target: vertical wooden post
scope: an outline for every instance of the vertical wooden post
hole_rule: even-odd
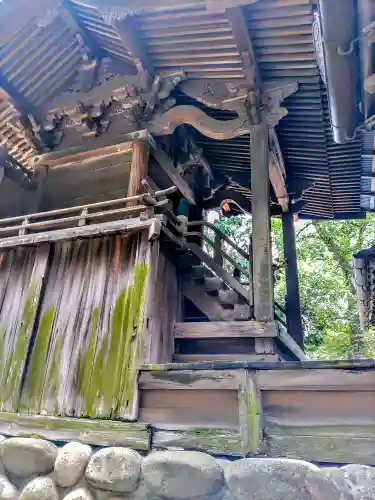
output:
[[[42,210],[42,206],[44,191],[44,186],[46,182],[49,170],[47,166],[43,165],[39,165],[36,170],[35,176],[36,186],[36,191],[32,191],[32,199],[28,208],[28,213],[31,214],[36,213]]]
[[[252,240],[253,262],[253,278],[254,312],[255,319],[259,321],[271,321],[274,317],[274,310],[271,243],[269,218],[270,214],[269,205],[268,133],[267,125],[265,120],[252,128],[251,137],[251,183],[252,205]]]
[[[220,234],[219,233],[215,233],[214,244],[214,259],[216,263],[222,267],[223,265],[223,258],[221,250],[222,243]]]
[[[262,401],[260,392],[257,381],[257,376],[255,371],[243,370],[238,373],[239,384],[238,389],[239,421],[242,453],[245,457],[250,454],[255,454],[259,452],[261,448],[263,439]]]
[[[293,214],[289,213],[284,213],[282,214],[284,254],[286,277],[286,296],[287,322],[288,332],[302,350],[303,348],[303,335],[299,288],[297,262],[296,245],[295,232],[293,220]]]
[[[147,140],[143,139],[134,142],[132,154],[131,170],[127,194],[128,197],[135,196],[140,194],[142,184],[141,183],[142,179],[146,178],[148,173],[149,151],[149,144]]]

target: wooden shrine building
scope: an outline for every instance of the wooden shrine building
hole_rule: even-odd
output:
[[[374,4],[369,0],[137,0],[2,0],[0,10],[0,432],[9,435],[37,434],[54,440],[77,439],[96,445],[120,444],[142,449],[172,446],[232,455],[290,456],[322,462],[375,464],[375,378],[373,361],[310,362],[304,352],[293,216],[314,219],[360,218],[375,207],[373,183],[373,42]],[[252,231],[246,252],[204,218],[207,211],[224,206],[252,215]],[[274,301],[270,217],[282,217],[287,283],[285,309]]]

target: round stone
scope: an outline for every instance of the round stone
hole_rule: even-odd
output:
[[[137,487],[140,477],[142,458],[136,451],[126,448],[114,447],[110,447],[100,450],[91,457],[86,469],[86,478],[91,485],[97,488],[110,491],[129,493],[134,491]]]
[[[17,500],[18,498],[18,494],[16,489],[5,476],[0,476],[0,500]]]
[[[214,458],[206,454],[198,452],[180,451],[163,451],[159,452],[154,452],[144,459],[142,467],[142,473],[145,484],[151,494],[158,495],[168,498],[187,499],[215,494],[223,487],[224,481],[223,470]]]
[[[92,450],[90,446],[76,442],[71,442],[59,449],[54,468],[56,483],[62,487],[70,487],[76,484],[82,476],[92,453]]]
[[[35,479],[31,481],[25,486],[20,495],[19,500],[59,500],[59,496],[55,487],[54,483],[52,479],[47,477],[41,477]]]
[[[74,490],[64,497],[63,500],[93,500],[93,497],[90,491],[86,488],[79,488]]]
[[[225,474],[232,497],[236,500],[287,500],[331,500],[341,500],[341,494],[335,483],[319,468],[309,463],[297,460],[279,459],[243,459],[232,463],[225,470]]]
[[[341,493],[341,500],[353,500],[352,486],[349,481],[345,478],[345,474],[341,468],[333,467],[328,467],[322,469],[327,476],[336,484]]]
[[[374,468],[362,465],[349,465],[342,468],[341,470],[344,475],[345,479],[349,482],[354,500],[375,500],[375,470]]]
[[[42,439],[26,438],[12,438],[4,440],[0,445],[0,454],[5,470],[19,477],[29,477],[35,474],[44,474],[52,472],[58,452],[58,448],[52,443]]]

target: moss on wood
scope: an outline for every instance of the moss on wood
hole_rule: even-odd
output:
[[[6,361],[3,374],[2,385],[0,392],[0,404],[1,408],[7,407],[15,411],[18,407],[20,386],[30,338],[34,323],[36,311],[39,300],[39,288],[34,281],[29,286],[26,297],[20,323],[16,333],[13,351]]]
[[[40,317],[39,325],[29,364],[24,387],[22,393],[20,407],[25,410],[38,412],[40,410],[40,406],[43,390],[44,376],[49,343],[55,314],[55,307],[51,307]]]

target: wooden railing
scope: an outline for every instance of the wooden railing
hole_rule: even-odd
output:
[[[243,249],[239,247],[236,243],[213,224],[206,221],[196,221],[185,224],[181,224],[177,217],[168,215],[168,219],[173,229],[179,236],[174,235],[169,229],[163,227],[168,237],[181,246],[185,246],[196,255],[221,279],[225,282],[228,287],[234,290],[242,296],[251,307],[253,304],[253,286],[252,259],[251,255]],[[286,309],[275,300],[275,318],[282,327],[286,328]],[[203,249],[195,243],[190,243],[191,239],[197,240],[199,237],[204,243]],[[223,247],[225,242],[233,251],[235,255],[230,255]],[[229,270],[229,267],[238,271],[236,279]],[[214,234],[213,238],[208,235],[205,229],[211,230]],[[241,259],[247,262],[247,268],[240,264]],[[191,231],[192,228],[199,228],[199,231]]]
[[[64,227],[81,227],[86,225],[90,221],[102,222],[117,218],[123,219],[129,217],[139,216],[143,214],[146,217],[152,214],[156,208],[162,208],[168,205],[168,201],[165,197],[175,191],[176,187],[172,187],[165,190],[155,192],[153,196],[146,194],[112,200],[42,212],[1,219],[0,220],[0,238],[6,236],[17,234],[19,236],[24,236],[30,232],[49,231]]]
[[[253,303],[251,262],[249,254],[238,246],[232,240],[213,224],[205,221],[188,222],[185,235],[188,246],[196,255],[201,256],[202,253],[206,253],[205,264],[221,279],[231,288],[241,295],[252,307]],[[201,238],[205,244],[208,252],[204,252],[198,245],[188,242],[193,238]],[[211,239],[205,231],[190,231],[189,228],[200,227],[207,228],[213,231],[215,239]],[[232,249],[234,255],[230,255],[224,248],[224,242]],[[240,260],[245,260],[248,264],[247,268],[240,264]],[[229,268],[238,271],[237,276],[230,272]],[[230,264],[227,267],[226,263]]]

